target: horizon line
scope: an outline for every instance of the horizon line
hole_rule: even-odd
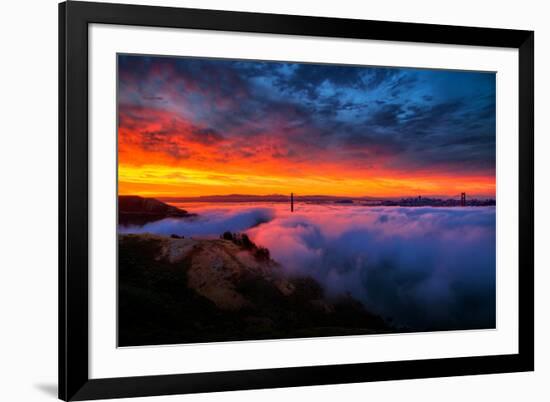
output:
[[[386,196],[370,196],[366,195],[358,196],[321,194],[303,195],[293,193],[283,194],[278,193],[261,195],[263,194],[247,194],[231,193],[229,194],[214,194],[190,196],[160,195],[132,194],[118,194],[118,196],[137,196],[146,198],[169,199],[173,200],[178,199],[224,198],[234,197],[251,198],[258,198],[281,197],[290,198],[290,195],[293,194],[294,198],[329,198],[352,199],[389,200],[418,198],[449,199],[460,198],[461,194],[460,193],[451,196],[447,195],[428,195],[422,194],[412,195]],[[496,199],[496,195],[475,194],[469,195],[466,191],[466,197],[471,199],[473,198]]]

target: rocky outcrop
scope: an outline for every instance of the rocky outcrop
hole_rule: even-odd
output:
[[[171,217],[186,218],[196,216],[195,214],[191,214],[184,210],[167,204],[153,198],[148,198],[137,196],[128,195],[128,196],[118,196],[118,212],[119,224],[126,225],[142,225],[146,223],[155,221]]]

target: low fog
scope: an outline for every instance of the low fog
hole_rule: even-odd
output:
[[[206,212],[201,211],[198,217],[182,219],[180,218],[168,218],[158,221],[148,223],[142,226],[119,226],[119,233],[152,233],[162,235],[168,235],[175,234],[187,237],[217,237],[225,231],[238,232],[243,232],[248,229],[269,221],[273,219],[275,215],[275,211],[269,208],[250,208],[245,210],[223,209],[212,209]]]
[[[427,330],[434,329],[494,327],[495,309],[495,208],[337,208],[331,212],[305,214],[273,220],[248,231],[254,241],[270,249],[272,256],[290,272],[311,275],[321,282],[330,294],[348,292],[363,302],[367,308],[393,321],[395,325]]]

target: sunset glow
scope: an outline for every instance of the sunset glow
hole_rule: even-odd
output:
[[[119,193],[156,197],[243,194],[259,195],[282,194],[388,197],[410,196],[414,195],[456,197],[462,192],[487,197],[495,197],[495,83],[493,74],[404,69],[368,68],[269,62],[253,62],[133,56],[119,56]]]

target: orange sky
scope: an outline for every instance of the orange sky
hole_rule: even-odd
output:
[[[495,196],[495,181],[493,176],[439,174],[427,171],[399,171],[379,168],[355,161],[347,163],[332,161],[320,154],[318,160],[292,160],[275,158],[266,151],[255,152],[252,156],[241,156],[232,153],[228,161],[221,156],[220,145],[204,144],[187,141],[185,133],[181,133],[181,147],[185,147],[186,156],[182,160],[181,155],[173,156],[165,150],[144,150],[142,145],[128,140],[140,136],[121,129],[119,144],[119,195],[131,194],[154,197],[242,194],[263,195],[293,193],[303,195],[320,195],[390,197],[417,195],[435,195],[457,197],[463,190],[473,195]]]

